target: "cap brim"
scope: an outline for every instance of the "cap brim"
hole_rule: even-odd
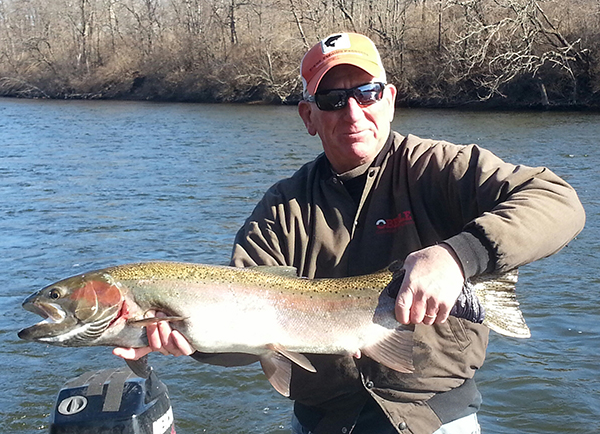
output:
[[[329,70],[336,66],[345,64],[357,67],[374,77],[381,77],[385,73],[381,66],[373,62],[366,60],[362,57],[346,55],[336,60],[331,60],[321,67],[314,75],[310,82],[307,83],[306,90],[309,95],[314,95],[322,79]]]

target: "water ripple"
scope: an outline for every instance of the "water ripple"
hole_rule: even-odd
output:
[[[57,348],[23,342],[16,337],[16,331],[38,319],[19,307],[23,297],[46,284],[69,275],[117,263],[157,259],[191,261],[218,264],[227,263],[234,234],[267,188],[321,152],[319,141],[307,135],[294,107],[274,107],[116,102],[30,101],[0,99],[0,122],[10,127],[0,129],[0,233],[2,238],[0,308],[4,314],[0,334],[4,354],[0,358],[0,381],[15,386],[0,398],[0,430],[19,434],[45,430],[56,394],[64,381],[88,370],[122,366],[122,362],[110,354],[110,348]],[[479,143],[509,161],[532,165],[546,165],[577,187],[589,219],[583,233],[559,254],[523,268],[518,288],[520,302],[534,337],[523,342],[492,334],[486,363],[476,377],[485,400],[480,415],[485,433],[571,433],[592,431],[600,416],[598,349],[600,345],[600,280],[596,274],[600,266],[600,204],[598,199],[600,155],[598,115],[581,113],[488,113],[435,110],[398,110],[394,126],[398,131],[463,143]],[[169,388],[179,433],[279,433],[289,429],[290,403],[271,388],[257,365],[228,369],[206,366],[193,361],[152,356],[152,362]]]

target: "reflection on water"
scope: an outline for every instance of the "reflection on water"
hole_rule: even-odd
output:
[[[88,370],[119,366],[122,362],[110,354],[110,348],[65,349],[18,341],[15,331],[37,320],[19,306],[23,298],[34,290],[60,278],[94,268],[132,261],[159,259],[222,264],[228,261],[233,235],[267,187],[321,152],[318,140],[307,135],[294,107],[276,107],[112,102],[21,101],[0,99],[0,233],[2,241],[0,307],[5,314],[0,333],[3,350],[0,377],[13,391],[0,397],[0,426],[4,432],[27,433],[45,429],[56,394],[64,381]],[[398,110],[394,126],[398,131],[463,143],[480,143],[510,162],[548,166],[576,187],[588,212],[586,230],[560,254],[522,268],[518,294],[533,337],[525,342],[492,334],[486,365],[476,376],[485,400],[480,416],[485,433],[562,433],[589,432],[600,415],[598,352],[600,331],[598,319],[600,280],[595,273],[599,266],[600,235],[598,198],[600,157],[596,139],[600,134],[600,116],[582,113],[485,113],[426,110]],[[187,358],[177,359],[153,356],[151,361],[170,390],[178,433],[284,432],[289,430],[290,404],[269,386],[258,366],[228,369],[203,365]]]

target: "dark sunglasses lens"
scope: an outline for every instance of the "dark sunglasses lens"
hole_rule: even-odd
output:
[[[382,99],[383,93],[383,85],[379,83],[373,83],[357,87],[354,91],[354,96],[359,104],[364,105],[370,105]]]
[[[315,101],[318,108],[325,111],[329,111],[341,109],[346,106],[347,102],[347,96],[345,90],[332,90],[319,94],[315,94]]]
[[[325,111],[330,111],[342,109],[347,105],[349,97],[354,97],[359,104],[363,106],[370,105],[381,100],[385,86],[383,83],[368,83],[357,87],[349,89],[336,89],[325,91],[316,94],[314,99],[319,109]]]

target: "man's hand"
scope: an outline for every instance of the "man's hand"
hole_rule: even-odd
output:
[[[195,351],[184,336],[176,330],[172,329],[167,321],[161,321],[156,324],[149,324],[146,328],[149,346],[141,348],[124,348],[118,347],[113,350],[113,354],[125,359],[136,360],[152,352],[159,352],[165,355],[173,355],[177,357],[183,355],[190,355]],[[167,316],[161,312],[156,312],[156,317],[163,317]],[[152,316],[155,312],[149,312]]]
[[[396,300],[395,312],[397,320],[404,324],[417,324],[422,323],[428,325],[445,322],[462,289],[464,282],[464,278],[461,267],[452,249],[444,244],[440,244],[414,252],[407,256],[404,262],[405,275]]]

